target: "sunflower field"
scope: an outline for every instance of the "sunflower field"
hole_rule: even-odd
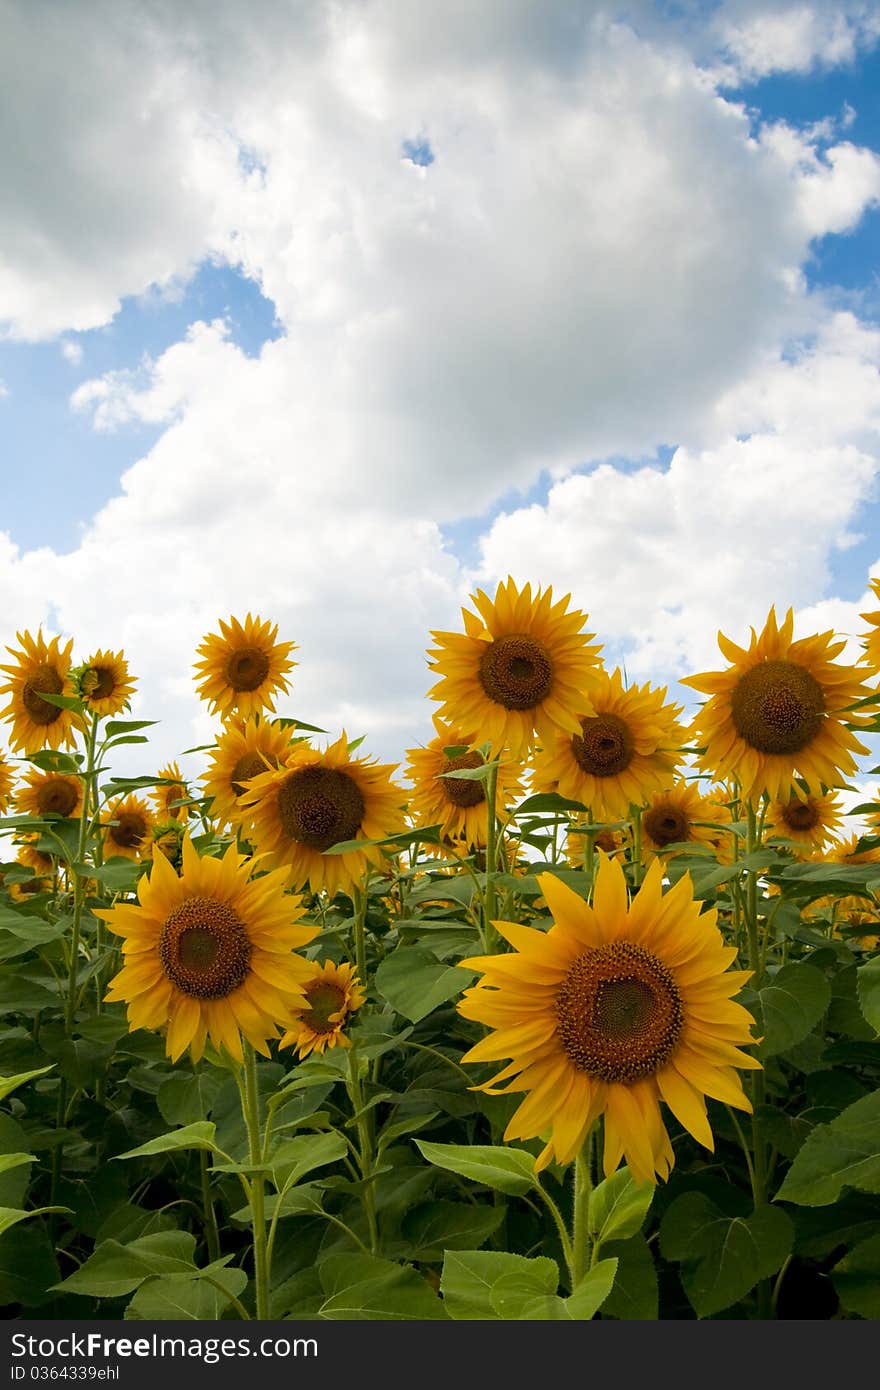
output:
[[[218,723],[193,777],[149,759],[150,721],[129,717],[135,682],[122,651],[74,657],[73,642],[21,631],[0,672],[0,1073],[0,1303],[9,1319],[512,1320],[871,1319],[880,1313],[880,804],[853,804],[853,777],[880,759],[880,613],[866,613],[856,661],[832,631],[795,639],[792,614],[771,613],[743,648],[719,633],[719,669],[688,677],[697,713],[603,665],[601,646],[569,599],[509,580],[463,609],[461,630],[433,632],[428,654],[435,735],[397,770],[343,731],[325,732],[289,714],[295,646],[259,615],[220,621],[194,654],[194,688]],[[115,775],[114,749],[142,744],[143,776]],[[860,816],[861,836],[846,831],[845,805]]]

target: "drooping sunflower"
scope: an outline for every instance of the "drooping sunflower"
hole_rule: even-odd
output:
[[[869,625],[870,630],[862,640],[865,651],[864,660],[876,670],[880,669],[880,611],[872,611],[859,614]],[[870,579],[869,584],[876,600],[880,601],[880,577]]]
[[[236,824],[242,821],[242,799],[246,793],[249,779],[279,766],[290,752],[292,740],[289,728],[257,717],[246,720],[230,720],[218,737],[208,766],[201,778],[206,796],[212,798],[212,814],[220,824]]]
[[[438,715],[446,721],[480,732],[496,752],[508,745],[513,758],[524,756],[534,743],[536,734],[546,743],[557,728],[576,734],[590,685],[599,665],[599,646],[590,645],[590,633],[581,632],[588,615],[578,610],[568,611],[570,595],[554,603],[552,587],[533,594],[529,583],[520,592],[511,578],[498,585],[494,600],[480,589],[472,598],[477,614],[462,608],[465,633],[433,631],[437,646],[429,650],[429,667],[442,677],[429,692],[429,697],[442,702]]]
[[[82,806],[82,782],[79,777],[55,772],[45,772],[32,768],[25,775],[24,784],[19,787],[14,798],[17,811],[42,817],[48,814],[66,817],[80,816]]]
[[[460,963],[483,974],[482,980],[464,993],[459,1012],[496,1030],[465,1053],[464,1062],[513,1060],[479,1089],[528,1092],[507,1126],[504,1139],[547,1138],[536,1168],[575,1158],[594,1119],[604,1113],[604,1171],[610,1176],[623,1157],[638,1182],[666,1178],[675,1158],[660,1109],[661,1099],[696,1140],[711,1150],[713,1138],[706,1112],[706,1095],[748,1112],[751,1108],[735,1069],[761,1065],[737,1046],[751,1043],[752,1016],[731,998],[749,978],[749,972],[728,970],[737,948],[724,946],[714,908],[702,914],[687,873],[664,896],[662,863],[655,859],[631,905],[621,864],[601,854],[591,906],[549,872],[538,879],[554,921],[548,933],[504,920],[495,924],[515,952],[474,958]]]
[[[182,846],[186,831],[186,823],[179,820],[170,819],[163,822],[157,822],[152,826],[149,838],[145,843],[142,853],[143,859],[151,859],[160,853],[177,871],[182,865]]]
[[[832,631],[793,641],[793,613],[790,608],[780,628],[773,607],[759,638],[753,628],[749,649],[740,648],[719,632],[718,641],[722,653],[734,664],[724,671],[703,673],[681,681],[710,696],[694,720],[694,733],[706,747],[699,764],[722,779],[737,776],[744,798],[757,798],[765,790],[774,801],[802,793],[795,777],[799,774],[809,793],[821,794],[823,786],[832,787],[855,770],[854,754],[868,752],[845,724],[846,711],[856,702],[873,694],[862,682],[863,671],[833,661],[845,646],[844,640],[834,641]],[[848,722],[859,724],[862,718],[853,716]]]
[[[7,651],[15,658],[15,664],[0,667],[10,678],[0,686],[0,694],[9,694],[10,702],[0,713],[0,719],[9,719],[12,725],[9,736],[11,748],[28,753],[47,747],[56,748],[74,745],[73,731],[82,727],[82,719],[73,711],[61,708],[41,698],[42,694],[73,697],[75,692],[70,676],[72,637],[62,649],[57,636],[47,645],[40,630],[35,639],[28,630],[16,634],[21,649],[7,647]]]
[[[697,784],[681,781],[651,799],[641,818],[641,835],[643,855],[646,859],[667,853],[669,846],[677,843],[714,846],[719,842],[719,832],[716,826],[731,821],[730,812],[721,803],[701,793]]]
[[[113,716],[123,711],[128,706],[137,681],[130,676],[128,665],[122,652],[115,653],[98,650],[77,673],[76,684],[80,696],[93,713],[102,716]]]
[[[301,986],[306,1001],[292,1010],[296,1021],[294,1027],[284,1034],[279,1047],[295,1046],[301,1059],[313,1052],[321,1053],[336,1046],[347,1048],[352,1044],[342,1031],[350,1015],[365,1003],[365,995],[352,965],[346,962],[338,964],[327,960],[322,966],[317,962],[310,962],[310,974]]]
[[[842,825],[843,807],[840,798],[833,793],[802,797],[794,796],[784,801],[774,801],[768,808],[765,820],[765,830],[768,838],[778,837],[790,841],[796,852],[809,854],[815,851],[820,851],[830,842],[836,839]]]
[[[291,887],[302,888],[307,882],[314,893],[325,889],[331,897],[339,891],[347,891],[360,881],[369,864],[380,865],[382,860],[380,847],[373,845],[338,854],[326,853],[335,845],[352,840],[379,840],[404,831],[404,792],[389,779],[395,767],[377,764],[372,758],[354,759],[349,752],[346,732],[323,752],[303,743],[294,744],[281,766],[252,778],[242,802],[256,849],[274,866],[286,866]]]
[[[31,832],[15,837],[14,842],[17,848],[16,861],[32,870],[37,875],[54,879],[56,867],[53,855],[39,847],[40,833]]]
[[[157,816],[164,819],[187,819],[190,811],[187,806],[173,804],[188,799],[189,793],[178,764],[174,761],[159,770],[157,777],[168,780],[156,787],[149,795],[156,809]]]
[[[134,795],[118,799],[108,805],[102,818],[103,834],[103,852],[105,858],[126,857],[136,860],[143,857],[149,845],[155,818],[146,802]]]
[[[4,814],[11,798],[15,784],[15,772],[13,766],[0,754],[0,814]]]
[[[41,894],[52,892],[54,887],[54,879],[51,875],[35,875],[29,878],[10,881],[8,885],[8,892],[13,902],[24,903]]]
[[[578,732],[555,731],[535,758],[534,785],[537,792],[553,790],[588,807],[596,820],[614,821],[626,818],[631,805],[641,806],[654,794],[673,785],[685,734],[678,720],[682,707],[666,702],[666,688],[652,689],[649,684],[624,688],[620,669],[596,674],[588,691],[592,713],[580,716]]]
[[[577,869],[584,868],[587,849],[587,832],[578,829],[579,822],[585,821],[586,817],[573,817],[567,832],[564,850],[568,864]],[[628,843],[628,838],[622,829],[609,827],[605,827],[593,834],[594,851],[601,850],[609,857],[613,857],[624,851]]]
[[[178,875],[162,854],[155,855],[148,878],[141,879],[137,903],[122,902],[107,910],[94,909],[123,940],[124,966],[109,984],[108,1002],[126,1001],[129,1029],[167,1027],[166,1053],[175,1061],[188,1046],[195,1062],[202,1055],[207,1037],[239,1063],[243,1060],[241,1034],[261,1053],[268,1055],[267,1041],[292,1022],[294,1009],[303,1003],[302,983],[308,974],[308,963],[294,952],[313,938],[319,928],[300,922],[304,912],[298,899],[284,893],[285,873],[278,871],[250,879],[251,864],[231,845],[222,858],[200,857],[188,837],[184,840],[182,873]]]
[[[476,769],[485,761],[475,746],[479,741],[475,733],[445,722],[434,716],[436,735],[425,747],[409,750],[405,776],[414,784],[409,804],[409,812],[416,826],[441,825],[441,835],[455,841],[462,841],[466,853],[469,848],[486,846],[488,822],[485,782],[466,778],[451,778],[443,775],[453,770]],[[511,760],[502,758],[498,768],[496,790],[496,810],[500,814],[522,796],[522,785],[519,769]]]
[[[237,714],[245,718],[266,709],[274,713],[273,698],[277,692],[288,693],[289,684],[285,677],[296,663],[288,658],[295,647],[294,642],[277,642],[278,626],[248,613],[243,624],[233,616],[226,622],[219,620],[220,634],[207,634],[196,653],[203,658],[195,666],[198,694],[211,705],[212,711],[225,719]]]

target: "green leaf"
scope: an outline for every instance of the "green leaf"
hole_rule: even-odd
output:
[[[822,1206],[836,1201],[845,1185],[873,1193],[880,1193],[880,1089],[850,1104],[831,1123],[819,1125],[808,1137],[796,1156],[777,1194],[777,1199],[809,1206]]]
[[[858,997],[861,1010],[866,1020],[873,1028],[876,1033],[880,1033],[880,954],[859,967],[857,972],[858,986]]]
[[[145,1236],[124,1245],[112,1239],[102,1243],[84,1263],[66,1279],[54,1286],[57,1290],[99,1298],[119,1296],[131,1292],[147,1278],[153,1274],[184,1273],[189,1274],[195,1270],[194,1261],[195,1237],[186,1232],[168,1231]]]
[[[27,755],[27,760],[44,771],[69,775],[79,775],[83,759],[83,755],[74,755],[51,749],[46,749]]]
[[[880,1233],[856,1245],[832,1270],[831,1279],[842,1305],[847,1311],[872,1320],[880,1319]]]
[[[762,1279],[775,1274],[791,1251],[794,1238],[794,1224],[781,1208],[766,1205],[747,1217],[731,1217],[722,1212],[703,1192],[689,1191],[676,1199],[666,1211],[660,1229],[660,1245],[664,1257],[682,1263],[681,1280],[686,1294],[699,1317],[710,1316],[738,1302]]]
[[[85,706],[82,700],[76,697],[41,691],[35,693],[43,701],[61,709],[71,710],[81,714],[85,712]]]
[[[347,1153],[347,1144],[345,1138],[334,1130],[326,1133],[302,1135],[283,1141],[269,1157],[273,1180],[278,1190],[287,1185],[293,1186],[309,1172],[337,1161]]]
[[[616,1257],[598,1261],[585,1276],[568,1298],[553,1295],[530,1299],[521,1305],[517,1311],[502,1316],[514,1316],[519,1320],[590,1320],[606,1302],[615,1282],[618,1263]],[[497,1302],[498,1284],[492,1290],[493,1305]]]
[[[634,1235],[641,1229],[651,1205],[656,1189],[653,1183],[637,1183],[625,1165],[603,1181],[590,1193],[588,1222],[590,1231],[594,1239],[600,1246],[610,1239],[623,1240]]]
[[[4,1099],[20,1086],[37,1077],[44,1075],[53,1069],[54,1063],[45,1067],[5,1077],[0,1077],[0,1100]]]
[[[828,1007],[831,997],[830,987],[824,975],[817,969],[807,964],[794,963],[780,969],[769,985],[759,991],[758,998],[763,1021],[761,1028],[764,1038],[761,1048],[761,1056],[768,1057],[786,1051],[804,1039],[811,1031]]]
[[[430,951],[419,947],[404,946],[397,949],[380,964],[375,975],[376,987],[396,1011],[414,1023],[418,1022],[446,1001],[459,995],[477,976],[471,971],[439,962]]]
[[[71,1209],[63,1206],[47,1206],[28,1210],[23,1210],[12,1208],[0,1207],[0,1235],[4,1234],[7,1230],[21,1221],[47,1213],[60,1212],[69,1213]]]
[[[159,1110],[167,1124],[187,1126],[205,1119],[223,1082],[222,1076],[217,1071],[204,1069],[192,1075],[176,1073],[166,1079],[160,1087],[156,1098]]]
[[[441,1261],[447,1249],[478,1248],[498,1229],[505,1216],[505,1206],[476,1205],[443,1200],[437,1200],[418,1207],[406,1214],[402,1224],[402,1235],[409,1244],[411,1258],[424,1262]]]
[[[112,738],[118,735],[136,732],[147,727],[155,726],[158,721],[146,720],[119,720],[111,719],[106,724],[103,731],[106,738]]]
[[[518,817],[525,813],[583,811],[587,808],[580,802],[566,798],[555,792],[535,793],[528,797],[515,808],[514,814]]]
[[[416,1140],[415,1144],[428,1162],[508,1195],[522,1196],[536,1185],[534,1156],[524,1150],[506,1146],[459,1145]]]
[[[608,1242],[604,1249],[607,1256],[617,1258],[618,1264],[613,1287],[608,1298],[602,1306],[603,1317],[609,1316],[622,1320],[657,1320],[659,1311],[659,1294],[657,1274],[651,1250],[643,1234],[639,1233],[626,1240]]]
[[[0,1171],[0,1206],[18,1208],[23,1206],[30,1179],[30,1161],[26,1159],[18,1162]],[[4,1113],[0,1113],[0,1154],[12,1156],[18,1159],[25,1153],[29,1140],[23,1129],[13,1117]]]
[[[130,1151],[114,1156],[120,1160],[153,1155],[165,1152],[188,1149],[218,1151],[214,1139],[216,1128],[214,1122],[198,1121],[177,1130],[166,1133]]]
[[[239,1297],[248,1284],[247,1274],[239,1268],[226,1268],[223,1262],[218,1262],[190,1275],[164,1275],[152,1276],[143,1282],[126,1308],[124,1316],[126,1320],[185,1320],[202,1321],[219,1319],[234,1297]]]
[[[328,1256],[319,1267],[319,1274],[325,1297],[318,1310],[318,1317],[331,1320],[435,1320],[445,1318],[446,1314],[442,1303],[428,1283],[414,1270],[389,1261],[366,1255],[349,1254]]]
[[[0,1155],[0,1173],[16,1168],[28,1163],[36,1161],[36,1156],[28,1153],[11,1153]]]
[[[499,1282],[503,1281],[497,1297],[500,1305],[509,1307],[555,1294],[559,1280],[559,1271],[555,1261],[546,1257],[532,1259],[504,1252],[467,1250],[446,1252],[441,1278],[441,1290],[447,1315],[456,1320],[495,1320],[504,1316],[494,1304],[492,1294]]]
[[[27,1308],[38,1307],[55,1297],[48,1289],[60,1276],[54,1250],[49,1240],[46,1227],[41,1223],[19,1225],[4,1238],[0,1239],[0,1306],[18,1303]]]

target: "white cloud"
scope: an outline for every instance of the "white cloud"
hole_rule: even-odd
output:
[[[0,381],[0,400],[7,398],[10,394],[9,388],[8,388],[1,378]]]
[[[765,0],[727,0],[717,9],[711,28],[728,52],[742,77],[754,79],[776,72],[806,73],[817,66],[828,68],[852,62],[861,48],[873,45],[880,36],[880,13],[870,0],[814,0],[810,3],[769,3]]]
[[[64,339],[61,343],[61,351],[64,358],[71,366],[78,366],[82,362],[83,354],[83,349],[81,344],[71,339]]]

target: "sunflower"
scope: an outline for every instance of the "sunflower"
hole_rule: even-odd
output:
[[[246,720],[233,720],[226,724],[216,743],[209,765],[201,778],[206,796],[212,798],[212,813],[221,824],[240,823],[242,819],[242,798],[246,792],[249,779],[279,766],[289,754],[292,742],[289,730],[281,725],[257,717]]]
[[[251,864],[231,845],[222,858],[200,857],[188,837],[184,840],[182,873],[178,876],[163,855],[155,855],[149,877],[141,880],[138,903],[119,903],[107,910],[94,909],[123,940],[124,966],[109,984],[108,1002],[126,1001],[129,1029],[167,1027],[166,1052],[174,1062],[188,1046],[195,1062],[201,1057],[208,1035],[216,1049],[223,1047],[234,1060],[242,1062],[241,1033],[259,1051],[268,1056],[267,1041],[292,1022],[294,1008],[302,1004],[302,982],[307,976],[307,962],[293,952],[314,937],[318,928],[300,923],[303,912],[299,900],[284,893],[285,873],[275,871],[250,880]]]
[[[483,765],[483,758],[475,746],[479,740],[475,733],[444,722],[435,716],[434,723],[437,734],[425,747],[409,750],[405,775],[414,784],[408,810],[416,826],[441,825],[441,835],[455,841],[463,841],[465,848],[486,846],[488,819],[485,784],[482,780],[445,777],[445,773],[455,770],[476,769]],[[499,814],[522,796],[522,785],[517,767],[508,760],[501,760],[497,773],[496,808]]]
[[[155,819],[146,802],[133,794],[108,804],[102,823],[104,828],[103,843],[105,857],[126,857],[137,860],[143,857],[148,848]]]
[[[49,814],[64,817],[80,816],[82,807],[82,782],[79,777],[55,772],[43,772],[33,768],[25,776],[24,785],[20,786],[15,795],[15,806],[18,811],[40,817]]]
[[[795,774],[799,773],[808,793],[819,794],[856,770],[853,754],[868,751],[846,726],[845,713],[855,702],[871,695],[856,668],[836,664],[832,659],[844,649],[845,641],[834,642],[832,631],[793,641],[793,613],[790,608],[780,628],[772,607],[760,638],[753,629],[749,649],[740,648],[719,632],[719,648],[733,665],[726,670],[687,677],[680,682],[710,695],[694,722],[694,731],[706,747],[699,764],[722,778],[737,775],[745,798],[755,798],[765,791],[776,801],[800,793]]]
[[[579,824],[585,821],[586,817],[573,817],[568,829],[564,849],[568,864],[577,869],[584,868],[587,845],[587,832],[578,828]],[[613,857],[625,849],[628,842],[623,830],[610,827],[604,827],[593,834],[593,842],[594,850],[601,850],[609,857]]]
[[[13,902],[26,903],[39,894],[52,892],[54,887],[54,878],[47,875],[35,875],[30,878],[21,880],[13,881],[8,884],[8,892]]]
[[[534,784],[536,792],[553,790],[588,807],[596,820],[614,821],[626,818],[630,807],[644,804],[651,795],[672,786],[685,731],[677,721],[682,707],[665,703],[666,688],[652,690],[648,684],[624,688],[620,671],[598,673],[593,679],[588,693],[592,713],[580,716],[577,733],[555,730],[535,759]]]
[[[188,819],[189,807],[173,803],[188,800],[189,794],[180,769],[175,760],[161,769],[157,775],[165,783],[156,787],[150,796],[159,817],[175,820],[180,818]]]
[[[820,850],[837,836],[842,825],[843,809],[841,801],[833,792],[822,796],[792,797],[784,801],[772,802],[768,809],[765,820],[766,831],[769,838],[782,838],[791,842],[794,849],[802,854]]]
[[[588,615],[578,610],[567,611],[570,595],[553,604],[552,587],[533,596],[530,583],[519,592],[511,578],[499,584],[493,601],[481,589],[471,598],[479,614],[462,609],[465,633],[432,631],[438,646],[429,650],[429,667],[442,677],[429,693],[429,697],[442,702],[439,716],[462,727],[480,730],[495,751],[508,744],[514,758],[523,756],[534,743],[536,733],[547,742],[557,727],[576,735],[586,693],[599,665],[599,647],[588,644],[592,634],[581,632]]]
[[[231,616],[228,622],[219,621],[220,634],[207,634],[196,653],[204,659],[195,664],[198,694],[211,705],[212,711],[225,719],[235,714],[247,717],[266,709],[274,713],[273,696],[279,691],[288,693],[289,685],[285,677],[296,663],[287,658],[296,645],[291,642],[277,643],[278,626],[248,614],[243,624]]]
[[[82,719],[71,710],[61,708],[41,698],[43,694],[72,697],[76,694],[69,675],[73,638],[61,649],[57,635],[47,646],[40,630],[35,638],[27,631],[16,634],[21,650],[7,647],[7,651],[15,658],[15,665],[0,666],[10,677],[0,688],[0,694],[10,694],[10,703],[0,713],[0,718],[9,718],[11,722],[10,745],[15,750],[31,752],[47,747],[73,746],[73,729],[82,729]]]
[[[0,814],[4,814],[11,798],[15,782],[15,772],[13,766],[0,754]]]
[[[734,1067],[760,1067],[736,1045],[751,1043],[752,1016],[731,998],[749,978],[749,972],[727,970],[737,951],[724,945],[713,908],[701,914],[688,873],[664,896],[660,861],[655,859],[631,905],[621,864],[600,854],[592,907],[551,873],[538,876],[554,922],[548,933],[503,920],[494,924],[515,949],[514,953],[472,958],[460,964],[483,973],[483,981],[465,992],[459,1012],[496,1030],[465,1053],[466,1062],[513,1060],[480,1089],[496,1095],[500,1081],[510,1081],[505,1090],[528,1092],[504,1131],[507,1141],[550,1135],[536,1167],[573,1160],[595,1118],[604,1113],[604,1172],[610,1176],[623,1156],[637,1182],[666,1178],[675,1159],[660,1109],[661,1098],[680,1122],[705,1148],[714,1148],[704,1097],[710,1096],[748,1112],[751,1108]]]
[[[336,1046],[347,1048],[352,1045],[342,1031],[350,1015],[365,1003],[365,995],[351,964],[328,961],[321,966],[318,962],[310,962],[310,974],[301,987],[306,1001],[292,1010],[296,1020],[293,1028],[282,1037],[279,1047],[296,1046],[298,1058],[302,1059],[312,1052],[320,1053]]]
[[[681,843],[715,847],[721,837],[716,825],[730,821],[730,811],[712,797],[702,795],[697,785],[681,781],[652,799],[641,815],[641,834],[643,855],[647,859],[667,852],[668,846]]]
[[[128,665],[122,652],[115,653],[98,650],[77,673],[76,683],[81,698],[93,713],[100,716],[113,716],[123,711],[128,705],[136,683],[129,673]]]
[[[865,649],[865,661],[876,670],[880,668],[880,611],[873,611],[859,614],[869,624],[870,630],[862,640],[862,644]],[[870,579],[869,583],[874,595],[875,599],[880,600],[880,577]]]
[[[56,867],[54,858],[51,854],[38,847],[41,836],[38,832],[29,832],[16,837],[13,842],[17,848],[17,862],[30,869],[37,875],[54,877]]]
[[[858,845],[862,837],[855,833],[845,839],[833,841],[826,849],[823,855],[817,857],[826,862],[843,865],[852,865],[856,866],[876,863],[880,863],[880,846],[869,847],[859,850]],[[875,838],[877,831],[873,829],[870,833],[870,838]]]
[[[150,836],[142,852],[143,859],[151,859],[158,853],[164,856],[177,871],[182,865],[182,845],[186,830],[185,823],[178,820],[170,819],[164,822],[157,822],[151,828]]]
[[[377,764],[373,759],[352,759],[345,733],[323,753],[303,742],[294,744],[281,766],[250,779],[247,794],[242,801],[256,848],[273,865],[286,867],[291,887],[300,888],[308,883],[313,893],[325,889],[331,897],[358,884],[369,864],[382,864],[380,848],[372,845],[339,854],[327,854],[334,845],[351,840],[380,840],[404,831],[403,792],[389,780],[395,767]]]

